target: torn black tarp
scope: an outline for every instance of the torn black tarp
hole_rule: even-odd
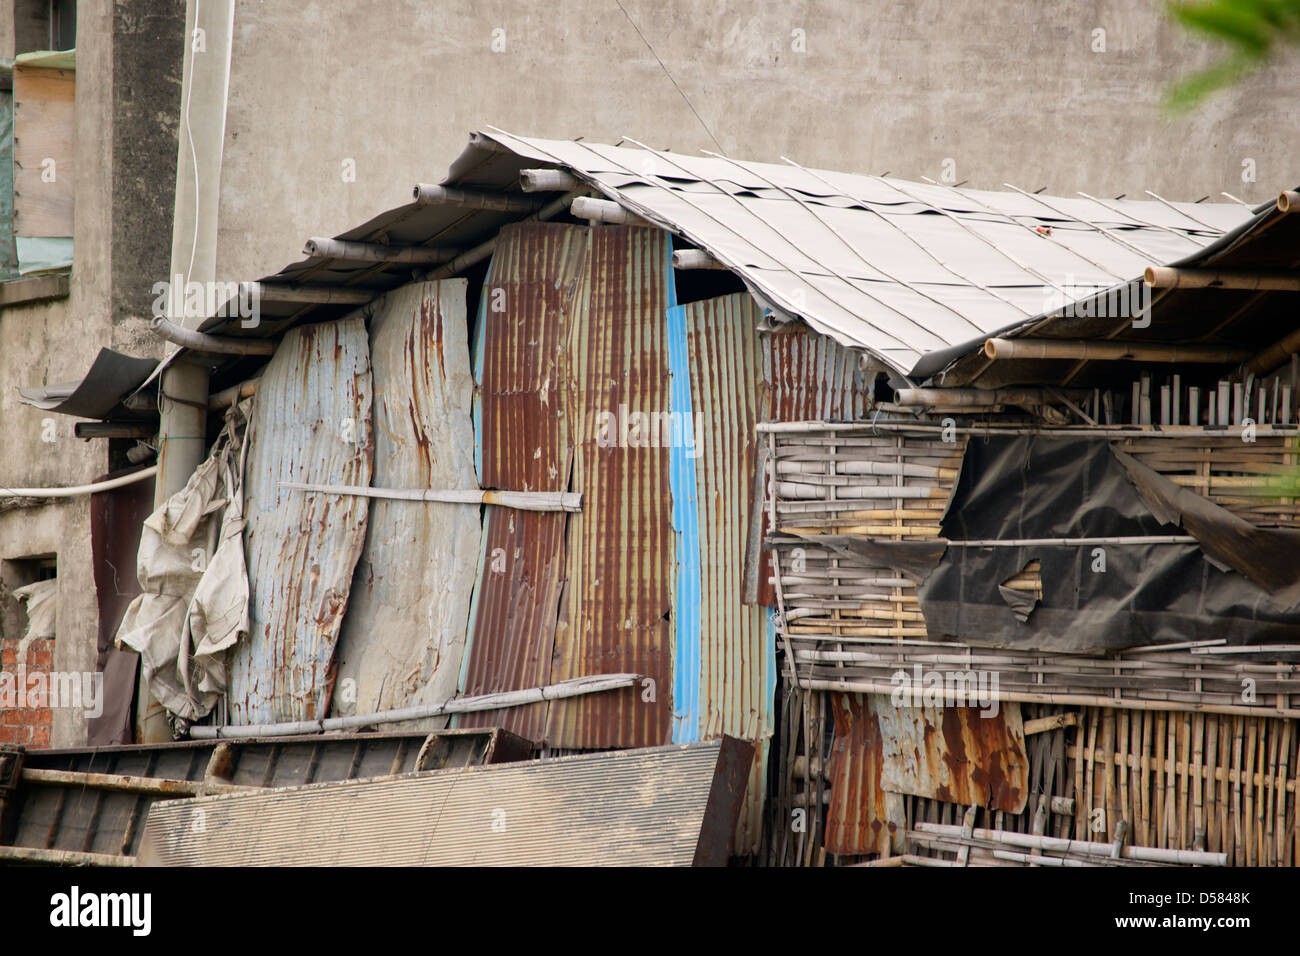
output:
[[[138,388],[149,376],[157,364],[157,360],[133,357],[101,347],[87,373],[80,381],[19,389],[22,401],[40,409],[87,419],[103,420],[116,410],[130,417],[120,406],[122,399]]]
[[[952,541],[1193,535],[1201,545],[1128,543],[986,547],[951,546],[917,590],[929,635],[970,644],[1070,652],[1094,652],[1163,643],[1224,638],[1232,645],[1300,640],[1300,615],[1295,612],[1296,577],[1300,571],[1300,534],[1258,528],[1114,451],[1105,439],[1016,436],[972,439],[966,449],[961,474],[942,524],[942,535]],[[1041,600],[1006,594],[1005,584],[1036,560],[1042,587]]]

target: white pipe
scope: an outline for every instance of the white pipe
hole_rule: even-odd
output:
[[[155,476],[159,468],[155,465],[132,474],[91,484],[64,488],[0,488],[0,497],[41,498],[59,498],[74,497],[106,491],[142,481]]]
[[[633,686],[642,676],[636,674],[620,673],[582,677],[546,686],[450,700],[440,704],[423,705],[348,717],[241,726],[191,726],[190,734],[191,739],[245,738],[293,735],[359,729],[379,724],[426,718],[449,713],[476,712],[530,704],[542,701],[567,698]]]

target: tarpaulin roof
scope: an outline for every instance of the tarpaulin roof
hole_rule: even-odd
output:
[[[643,218],[683,235],[735,271],[760,301],[850,346],[865,348],[897,371],[910,373],[924,355],[959,345],[1058,309],[1060,305],[1139,278],[1146,267],[1182,261],[1253,218],[1251,210],[1237,203],[1200,204],[1044,196],[1018,191],[985,191],[810,169],[796,165],[743,162],[716,156],[686,156],[658,150],[526,138],[495,132],[483,135],[525,161],[567,168]],[[484,146],[473,143],[452,168],[449,181],[479,184],[474,164]]]

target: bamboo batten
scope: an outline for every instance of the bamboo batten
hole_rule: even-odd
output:
[[[1238,400],[1230,381],[1207,389],[1149,377],[1135,392],[1157,406],[1154,425],[1051,429],[878,421],[870,423],[776,423],[760,427],[768,446],[767,508],[778,604],[777,633],[787,666],[781,677],[795,713],[780,729],[779,751],[805,770],[777,788],[771,812],[774,826],[797,807],[806,815],[808,834],[774,834],[767,859],[809,865],[818,862],[829,801],[860,798],[826,793],[824,773],[832,740],[827,716],[836,693],[891,695],[897,671],[995,672],[1000,684],[990,696],[1022,711],[1031,796],[1021,814],[980,811],[968,820],[965,808],[931,798],[904,796],[907,842],[900,865],[1108,866],[1229,865],[1295,865],[1300,846],[1297,800],[1300,738],[1300,643],[1243,647],[1212,639],[1136,648],[1104,656],[985,647],[931,640],[912,579],[837,543],[817,540],[830,535],[866,536],[881,541],[922,542],[938,540],[968,439],[983,434],[1061,434],[1106,438],[1159,473],[1259,525],[1298,527],[1295,486],[1300,438],[1294,430],[1229,424],[1249,410],[1281,423],[1285,406],[1280,381],[1243,383]],[[1040,598],[1044,594],[1041,567],[1033,560],[1001,585]],[[1207,426],[1168,422],[1206,420],[1205,399],[1215,399]],[[1105,404],[1097,393],[1089,406],[1099,416]],[[1125,404],[1111,398],[1112,415]],[[1248,683],[1256,696],[1242,699]]]
[[[959,835],[964,809],[935,799],[908,797],[909,854],[950,859],[962,843],[970,847],[971,864],[1055,865],[1038,859],[983,860],[996,847],[1027,855],[1042,853],[1077,859],[1080,865],[1117,865],[1100,858],[1103,846],[1115,847],[1120,823],[1124,824],[1121,865],[1229,865],[1293,866],[1300,862],[1300,819],[1297,815],[1298,742],[1294,720],[1211,714],[1173,714],[1159,711],[1119,712],[1100,707],[1064,709],[1049,705],[1023,705],[1027,725],[1049,716],[1070,717],[1070,722],[1027,738],[1031,789],[1035,790],[1022,813],[1013,815],[978,810],[969,837]],[[1073,841],[1075,852],[1061,852],[1062,841]]]
[[[1246,352],[1221,348],[1141,343],[1107,340],[1071,340],[1012,338],[990,338],[985,342],[984,353],[990,359],[1065,359],[1081,361],[1133,361],[1171,363],[1221,363],[1228,364],[1242,361],[1249,356]]]
[[[1229,290],[1268,291],[1300,291],[1300,276],[1293,272],[1192,269],[1153,266],[1145,269],[1144,280],[1147,286],[1160,289],[1190,288],[1195,289],[1215,288]]]

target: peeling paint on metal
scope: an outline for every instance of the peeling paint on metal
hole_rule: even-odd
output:
[[[750,493],[757,456],[755,426],[761,399],[761,355],[752,300],[743,294],[697,302],[668,310],[673,410],[694,426],[693,441],[672,447],[674,514],[679,534],[679,567],[675,664],[675,741],[682,742],[727,734],[751,740],[756,744],[747,804],[737,837],[737,853],[756,852],[761,831],[767,742],[773,729],[774,647],[763,607],[744,605],[746,547],[754,504]]]
[[[481,532],[479,506],[375,499],[370,505],[366,544],[356,570],[338,649],[338,687],[332,711],[339,716],[441,702],[456,696],[476,566],[465,557],[479,552]],[[459,278],[439,282],[413,283],[386,294],[370,323],[370,347],[374,393],[374,485],[392,488],[472,489],[478,485],[471,459],[471,405],[473,385],[470,373],[465,310],[467,281]],[[446,717],[411,724],[428,729],[445,726]]]
[[[325,715],[330,697],[335,648],[355,566],[363,546],[369,502],[365,497],[331,495],[281,489],[281,481],[369,486],[372,468],[371,408],[372,390],[368,341],[363,320],[358,318],[296,328],[284,337],[261,379],[252,414],[246,475],[246,548],[251,596],[249,639],[232,652],[229,700],[232,724],[314,719]]]
[[[977,805],[1016,814],[1024,810],[1028,793],[1028,763],[1019,704],[1001,703],[995,715],[974,707],[894,707],[886,697],[876,694],[875,707],[884,744],[881,778],[885,790],[931,798],[964,806]]]

